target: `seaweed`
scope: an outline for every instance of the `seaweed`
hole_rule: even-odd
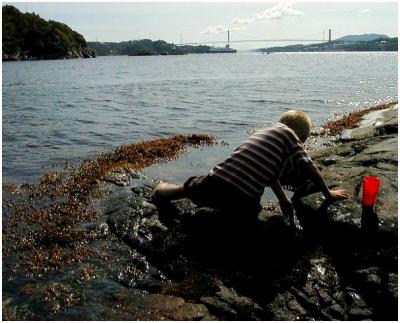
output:
[[[178,158],[188,146],[196,147],[202,145],[211,145],[216,144],[215,137],[203,134],[181,135],[168,138],[164,138],[121,146],[110,152],[101,153],[97,156],[83,160],[78,167],[66,162],[63,171],[44,173],[36,183],[26,183],[18,186],[12,183],[3,185],[4,192],[9,196],[3,198],[3,256],[13,258],[6,262],[6,267],[14,271],[20,271],[29,276],[59,269],[70,262],[79,261],[95,253],[94,249],[90,248],[90,242],[100,238],[95,232],[88,232],[81,228],[80,224],[98,219],[100,215],[92,208],[92,194],[99,180],[108,173],[122,167],[139,171],[152,164],[166,161]]]
[[[398,103],[398,101],[388,103],[379,105],[364,109],[357,110],[343,115],[339,120],[329,121],[325,123],[322,127],[328,135],[332,136],[337,135],[344,130],[348,129],[352,129],[357,127],[359,123],[365,115],[371,112],[376,111],[387,109],[392,107]]]

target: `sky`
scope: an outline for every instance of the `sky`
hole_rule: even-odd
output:
[[[391,2],[335,2],[331,1],[311,2],[276,2],[260,1],[258,2],[176,2],[172,3],[160,2],[87,2],[83,3],[75,2],[64,3],[60,2],[3,2],[3,4],[12,4],[23,12],[34,12],[44,19],[63,22],[84,36],[87,41],[116,42],[148,38],[154,40],[163,40],[174,43],[211,42],[207,45],[224,46],[214,41],[226,41],[228,28],[232,40],[259,39],[274,40],[279,39],[308,40],[320,40],[328,38],[328,30],[332,29],[332,39],[351,34],[361,34],[370,33],[385,34],[391,37],[397,37],[398,29],[397,1]],[[232,43],[231,47],[241,50],[264,47],[278,46],[299,43],[311,43],[317,41],[296,41],[286,42],[264,41],[249,43]]]

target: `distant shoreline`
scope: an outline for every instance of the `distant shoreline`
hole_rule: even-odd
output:
[[[268,54],[272,54],[314,54],[343,53],[347,53],[351,54],[358,53],[366,53],[364,54],[373,53],[397,53],[397,51],[324,51],[306,52],[302,52],[282,51],[280,52],[272,52]],[[53,58],[41,59],[37,58],[21,59],[2,59],[3,63],[28,62],[43,61],[49,61],[72,60],[78,60],[83,59],[79,57],[75,58],[70,57],[68,58]],[[157,57],[174,56],[174,57],[183,55],[142,55],[144,56],[138,55],[124,55],[97,55],[96,57],[92,57],[92,59],[107,57]],[[263,55],[268,55],[264,53],[251,50],[238,50],[236,54],[246,54],[244,53]],[[232,54],[230,53],[186,53],[185,55],[197,55],[202,56],[208,54],[215,56],[217,54]]]
[[[367,35],[359,35],[347,36],[334,40],[326,42],[314,44],[309,44],[305,45],[301,44],[263,48],[258,49],[254,51],[271,53],[280,52],[361,52],[365,51],[370,52],[384,52],[389,51],[398,52],[398,38],[396,37],[391,38],[385,35],[365,34]]]

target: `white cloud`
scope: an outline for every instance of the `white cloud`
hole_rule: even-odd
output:
[[[292,4],[287,2],[281,2],[274,6],[261,12],[255,14],[251,17],[242,17],[244,18],[237,17],[232,20],[232,25],[243,25],[247,24],[256,20],[273,20],[282,19],[288,17],[303,16],[304,12],[298,10],[292,9]],[[210,34],[217,34],[228,31],[228,29],[233,31],[238,30],[242,30],[245,28],[233,27],[228,27],[221,25],[211,26],[201,32],[201,34],[205,35]]]
[[[229,29],[224,26],[220,25],[216,25],[218,26],[210,26],[206,29],[201,32],[201,34],[207,35],[208,34],[218,34],[224,32],[228,30]]]
[[[247,18],[235,18],[232,20],[232,24],[246,24],[252,21],[253,21],[253,19]]]
[[[272,20],[281,19],[286,17],[303,16],[304,12],[298,10],[292,9],[292,5],[289,3],[282,2],[274,6],[259,13],[256,13],[253,17],[258,20]]]
[[[222,25],[219,25],[215,26],[210,26],[206,29],[200,32],[200,33],[204,35],[219,34],[225,32],[229,31],[227,30],[234,31],[239,31],[244,29],[245,28],[235,27],[231,27],[229,28]]]
[[[235,18],[232,20],[232,24],[247,24],[256,20],[270,20],[281,19],[287,17],[303,16],[305,13],[299,10],[292,9],[292,4],[287,2],[281,2],[274,6],[261,12],[255,14],[250,18]]]
[[[358,14],[358,16],[371,16],[372,10],[369,8],[368,8],[361,10]]]

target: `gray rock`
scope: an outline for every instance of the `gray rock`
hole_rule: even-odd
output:
[[[237,312],[233,309],[231,305],[225,302],[219,300],[218,298],[214,297],[201,297],[201,301],[208,307],[211,312],[217,314],[220,318],[228,320],[237,318]]]
[[[331,304],[333,300],[331,296],[329,296],[329,294],[321,288],[318,288],[318,294],[319,296],[322,301],[323,305],[327,306],[327,305]]]
[[[336,221],[348,223],[360,227],[361,223],[362,177],[368,175],[377,176],[381,181],[381,186],[376,204],[376,212],[379,218],[382,222],[381,229],[393,232],[397,230],[397,194],[398,190],[397,179],[397,135],[391,135],[387,136],[376,136],[369,139],[361,139],[355,142],[340,144],[330,148],[316,152],[311,155],[316,163],[322,165],[322,173],[328,184],[340,180],[340,187],[346,190],[352,195],[352,199],[338,202],[328,207],[327,212],[329,217]],[[321,194],[318,193],[302,199],[302,202],[317,210],[320,206]],[[336,162],[331,164],[324,161],[334,155],[337,156]]]
[[[307,315],[307,311],[302,307],[293,295],[290,292],[286,291],[285,292],[277,294],[274,300],[270,303],[266,305],[266,309],[269,315],[269,320],[286,321],[291,321],[296,319],[300,319]]]
[[[232,288],[228,288],[223,285],[220,285],[220,291],[216,293],[217,296],[220,301],[230,305],[235,310],[238,315],[238,318],[245,320],[253,320],[262,319],[265,315],[265,311],[255,302],[251,298],[240,295]]]
[[[398,125],[397,124],[397,118],[398,108],[391,108],[386,110],[381,110],[372,112],[366,115],[360,123],[358,127],[353,129],[343,131],[343,132],[340,136],[341,140],[358,140],[375,136],[396,133]]]
[[[329,307],[328,312],[335,318],[340,320],[344,320],[346,316],[346,313],[343,307],[336,303]]]
[[[310,311],[317,312],[319,309],[319,300],[317,296],[313,296],[309,297],[300,291],[298,291],[297,296],[298,299],[300,303]]]
[[[106,237],[110,235],[110,232],[108,224],[104,222],[100,223],[90,223],[84,226],[84,230],[89,231],[87,232],[92,232],[96,233],[99,237]]]
[[[293,313],[296,315],[300,316],[304,316],[307,313],[305,309],[294,299],[291,299],[287,304],[288,307],[291,311]]]
[[[360,279],[363,283],[368,284],[368,287],[372,289],[379,289],[382,282],[382,280],[380,276],[381,274],[381,269],[377,267],[371,267],[364,269],[357,270],[356,269],[355,274],[359,280]]]
[[[398,298],[398,275],[395,273],[389,273],[388,278],[389,276],[388,286],[388,290],[392,297],[396,299]]]
[[[346,301],[348,297],[347,293],[346,293],[343,291],[338,291],[333,294],[333,296],[334,300],[341,304],[344,304]]]
[[[366,307],[367,305],[365,301],[361,296],[360,294],[352,290],[350,291],[349,292],[349,296],[351,297],[352,303],[351,302],[352,307]]]
[[[350,320],[358,320],[371,319],[373,316],[373,314],[371,310],[367,308],[360,308],[356,307],[358,308],[351,308],[349,312],[349,316]]]
[[[128,168],[124,167],[125,168],[119,168],[112,171],[105,175],[102,179],[115,185],[122,186],[126,186],[132,183],[133,179],[139,179],[140,175],[132,170]]]
[[[208,312],[207,307],[202,304],[196,304],[185,302],[185,300],[179,297],[170,296],[166,295],[155,294],[145,295],[141,307],[148,311],[153,312],[156,317],[159,317],[159,319],[176,320],[192,321],[199,320],[205,320],[216,319]]]

